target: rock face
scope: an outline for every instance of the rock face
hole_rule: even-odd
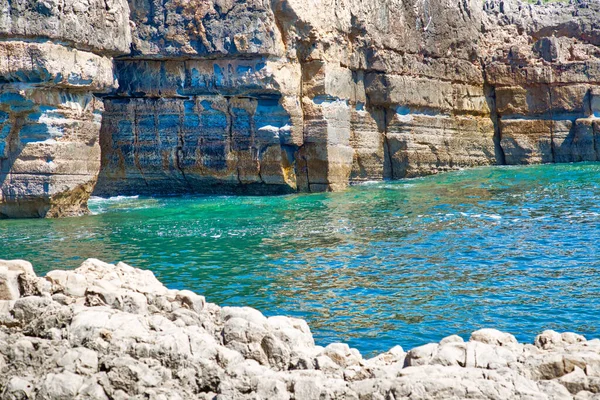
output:
[[[474,333],[468,342],[455,335],[405,352],[398,346],[371,359],[364,359],[358,351],[343,344],[331,344],[326,347],[316,346],[306,321],[284,317],[265,317],[259,311],[245,307],[219,307],[190,291],[167,290],[149,271],[139,270],[122,263],[113,266],[91,258],[74,271],[52,271],[44,278],[36,277],[29,263],[22,261],[0,261],[0,398],[5,399],[288,399],[306,400],[311,399],[593,399],[600,393],[600,342],[571,333],[544,332],[536,338],[534,344],[519,344],[512,335],[487,328]],[[6,282],[15,290],[4,291]]]
[[[42,0],[0,1],[1,14],[0,19],[0,217],[32,217],[76,215],[87,212],[87,200],[95,184],[100,166],[99,135],[103,102],[91,94],[111,90],[117,86],[113,76],[112,57],[129,52],[130,36],[127,2],[117,0],[68,0],[64,1]]]
[[[105,124],[102,133],[102,171],[97,191],[101,195],[174,192],[215,191],[277,192],[337,190],[358,181],[412,177],[470,166],[596,160],[595,128],[598,4],[583,2],[536,5],[507,0],[449,2],[440,0],[318,1],[223,1],[193,2],[132,0],[133,48],[131,55],[116,62],[120,89],[106,100]]]
[[[337,190],[359,181],[412,177],[477,165],[599,160],[600,148],[596,140],[600,111],[598,2],[579,1],[531,4],[513,0],[377,0],[368,2],[355,0],[248,0],[128,0],[55,1],[6,2],[0,22],[3,87],[0,102],[0,154],[2,162],[0,213],[6,216],[65,215],[83,213],[91,190],[99,195],[216,192],[268,193]]]
[[[485,76],[494,100],[497,136],[504,163],[512,164],[559,162],[598,161],[600,154],[596,139],[598,134],[600,66],[598,47],[600,36],[597,20],[600,13],[600,5],[596,2],[584,2],[538,7],[521,5],[517,3],[497,1],[486,4],[487,21],[482,43],[488,49],[493,49],[485,57]]]
[[[494,164],[494,129],[484,91],[484,82],[476,51],[483,11],[479,1],[452,3],[437,1],[390,1],[362,2],[347,0],[308,3],[304,1],[210,1],[182,7],[176,0],[155,5],[154,1],[132,1],[133,43],[132,56],[117,60],[118,92],[106,99],[105,123],[102,133],[102,169],[97,194],[240,190],[253,191],[319,191],[340,189],[355,181],[413,176],[466,166]]]
[[[259,191],[263,188],[266,193],[295,191],[302,183],[298,181],[296,154],[303,143],[303,111],[301,103],[302,73],[297,57],[287,58],[283,36],[270,3],[265,1],[224,1],[161,2],[132,0],[133,46],[132,56],[116,61],[116,70],[120,85],[115,95],[106,98],[105,123],[101,134],[102,156],[102,171],[97,190],[98,194],[228,191],[246,190]]]

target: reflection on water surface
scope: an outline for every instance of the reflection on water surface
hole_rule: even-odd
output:
[[[596,337],[600,330],[600,263],[597,250],[600,237],[600,164],[577,164],[510,168],[485,168],[398,182],[369,183],[340,193],[263,197],[114,198],[92,200],[90,207],[96,215],[60,220],[0,220],[1,258],[24,258],[33,262],[39,274],[55,268],[73,268],[89,256],[113,262],[121,260],[152,271],[171,288],[190,288],[207,296],[208,300],[223,305],[251,305],[270,315],[283,314],[307,318],[319,344],[345,340],[365,353],[385,350],[398,343],[407,348],[433,341],[454,333],[465,335],[480,327],[498,327],[530,342],[542,329],[570,330]]]

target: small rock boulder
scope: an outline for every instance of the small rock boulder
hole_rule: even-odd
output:
[[[21,289],[23,280],[22,276],[35,277],[35,274],[31,263],[21,260],[0,260],[0,300],[16,300],[20,298],[21,294]]]
[[[475,341],[483,343],[492,345],[505,346],[513,344],[518,344],[516,338],[511,334],[507,333],[494,329],[483,329],[476,331],[471,334],[470,341]]]

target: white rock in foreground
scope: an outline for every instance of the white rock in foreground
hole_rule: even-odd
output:
[[[519,344],[512,335],[491,329],[474,332],[467,343],[455,336],[405,352],[399,346],[368,360],[344,344],[332,344],[326,347],[316,346],[306,321],[285,317],[266,317],[256,310],[246,307],[218,307],[193,292],[166,289],[152,274],[121,263],[114,265],[90,258],[74,271],[52,271],[43,278],[36,277],[29,263],[21,261],[0,261],[0,399],[299,399],[371,399],[600,399],[600,340],[587,340],[579,335],[546,331],[537,337],[534,345]]]

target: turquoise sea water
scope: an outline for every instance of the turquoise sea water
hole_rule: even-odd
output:
[[[282,314],[307,319],[319,345],[341,340],[369,355],[399,344],[408,349],[456,333],[466,336],[480,327],[493,327],[511,332],[524,341],[531,341],[542,329],[571,330],[592,337],[600,337],[600,164],[576,164],[523,167],[500,167],[476,169],[411,180],[366,184],[338,193],[261,197],[210,197],[93,199],[89,205],[95,216],[57,220],[0,220],[0,258],[22,258],[32,261],[39,275],[51,269],[76,267],[88,256],[112,262],[120,261],[151,270],[169,287],[193,289],[219,305],[250,305],[269,315]]]

